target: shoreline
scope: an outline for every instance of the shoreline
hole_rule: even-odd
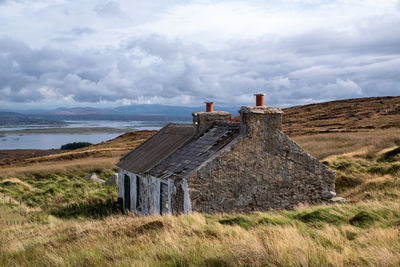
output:
[[[33,129],[11,130],[0,131],[0,137],[7,137],[7,135],[13,135],[34,134],[86,134],[109,133],[126,133],[131,131],[135,131],[138,129],[130,128],[122,129],[118,128],[106,127],[76,127],[72,128],[53,128]]]

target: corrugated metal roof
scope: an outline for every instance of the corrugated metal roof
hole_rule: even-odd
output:
[[[231,123],[217,122],[201,136],[194,136],[194,125],[187,125],[169,124],[162,129],[156,134],[122,158],[117,167],[119,167],[137,174],[149,174],[156,177],[167,178],[181,178],[188,175],[206,161],[214,156],[240,134],[240,125],[237,123]]]
[[[239,124],[217,122],[201,136],[194,136],[178,149],[147,171],[145,173],[153,176],[165,178],[180,178],[188,175],[209,159],[215,155],[235,138],[239,135]]]
[[[150,170],[163,160],[172,154],[189,140],[192,138],[195,132],[195,127],[191,124],[176,124],[170,123],[163,128],[158,132],[143,143],[127,154],[121,159],[117,166],[128,171],[139,174],[143,174]]]
[[[209,159],[215,155],[235,138],[239,135],[239,124],[216,122],[209,130],[199,137],[194,137],[170,156],[162,161],[151,169],[148,173],[153,176],[165,178],[180,178],[188,175]]]

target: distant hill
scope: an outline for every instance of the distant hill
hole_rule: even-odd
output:
[[[164,105],[146,104],[139,105],[134,105],[124,106],[118,107],[113,109],[113,113],[124,114],[147,115],[163,115],[174,116],[191,117],[193,112],[205,111],[205,105],[200,107],[171,106]],[[216,105],[213,110],[222,110],[230,112],[234,114],[238,114],[238,107],[220,107]]]
[[[369,131],[375,129],[384,129],[393,127],[400,128],[400,97],[373,97],[369,98],[365,98],[342,100],[292,107],[283,109],[284,113],[283,118],[283,131],[291,136],[327,132],[341,132],[364,131]]]
[[[16,116],[20,116],[23,115],[15,112],[4,111],[0,111],[0,117],[7,117]]]
[[[394,127],[400,128],[400,97],[373,97],[369,98],[365,98],[342,100],[298,106],[283,109],[284,113],[283,120],[283,130],[288,134],[293,136],[326,132],[337,132],[366,131],[374,129],[382,129]],[[25,114],[5,111],[0,111],[0,123],[7,125],[26,123],[32,123],[47,124],[53,122],[65,120],[127,120],[150,121],[190,121],[192,112],[201,111],[205,110],[205,106],[199,107],[171,106],[164,105],[146,104],[141,105],[135,104],[136,105],[122,106],[115,108],[96,108],[88,107],[60,108],[52,110],[22,111]],[[221,110],[228,111],[236,115],[239,107],[221,107],[215,106],[213,110]],[[232,119],[239,121],[238,116]]]
[[[8,126],[25,125],[29,124],[42,125],[61,125],[64,123],[63,122],[51,119],[39,118],[33,115],[27,115],[14,112],[4,111],[0,111],[0,126]]]
[[[117,108],[104,108],[82,107],[65,108],[61,107],[56,109],[46,110],[28,110],[18,111],[19,115],[31,115],[33,114],[41,118],[55,120],[127,120],[150,121],[186,121],[191,120],[193,112],[204,111],[206,106],[198,107],[175,106],[152,104],[134,104],[134,105],[115,107]],[[239,107],[221,107],[215,106],[214,110],[223,110],[228,111],[237,116]]]
[[[55,110],[48,111],[46,112],[41,112],[45,114],[64,115],[76,115],[85,114],[89,115],[98,114],[108,114],[112,113],[111,111],[107,109],[103,109],[87,107],[78,107],[74,108],[58,108]]]

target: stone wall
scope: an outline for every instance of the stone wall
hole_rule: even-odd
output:
[[[214,213],[219,212],[243,212],[284,208],[288,210],[301,203],[317,204],[324,200],[324,194],[334,191],[334,182],[335,174],[309,154],[282,132],[278,126],[281,114],[278,110],[267,113],[254,113],[250,110],[242,110],[243,133],[242,138],[215,158],[207,162],[194,174],[187,178],[190,190],[191,207],[193,211]]]
[[[210,127],[211,127],[214,122],[229,122],[231,119],[231,113],[222,111],[214,111],[212,112],[196,112],[192,114],[193,118],[193,123],[197,126],[197,130],[198,134],[202,134],[203,133]]]
[[[191,212],[191,205],[189,197],[189,191],[188,184],[186,179],[177,179],[174,183],[173,189],[171,197],[171,209],[173,214],[176,215],[184,213],[185,214]]]

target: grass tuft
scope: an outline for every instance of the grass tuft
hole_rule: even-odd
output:
[[[319,208],[321,209],[314,210],[309,212],[307,211],[300,212],[299,214],[295,216],[295,218],[303,222],[308,223],[319,223],[338,224],[346,221],[345,217],[339,214],[337,214],[330,208]]]
[[[357,233],[350,231],[347,230],[345,233],[346,238],[350,241],[352,241],[356,239],[357,235]]]
[[[205,267],[227,267],[229,266],[227,262],[224,259],[220,258],[207,258],[209,259],[205,259],[204,264]]]
[[[349,220],[350,224],[361,228],[367,228],[371,226],[377,218],[370,213],[366,211],[362,211],[358,213],[357,214]]]
[[[396,148],[391,150],[383,154],[382,155],[377,161],[384,162],[390,162],[394,161],[396,157],[400,156],[400,147],[398,147]]]
[[[223,225],[237,225],[245,229],[249,229],[252,225],[252,222],[249,220],[241,216],[237,216],[237,217],[221,219],[218,222]]]
[[[363,180],[359,177],[350,176],[345,174],[339,174],[336,179],[335,182],[335,188],[338,193],[343,192],[347,190],[358,186],[363,183]]]
[[[98,219],[106,217],[120,213],[120,211],[117,206],[117,203],[112,199],[100,200],[102,199],[93,199],[95,200],[90,200],[82,202],[75,203],[50,210],[49,213],[54,216],[61,218],[74,218],[83,217],[87,218]]]

